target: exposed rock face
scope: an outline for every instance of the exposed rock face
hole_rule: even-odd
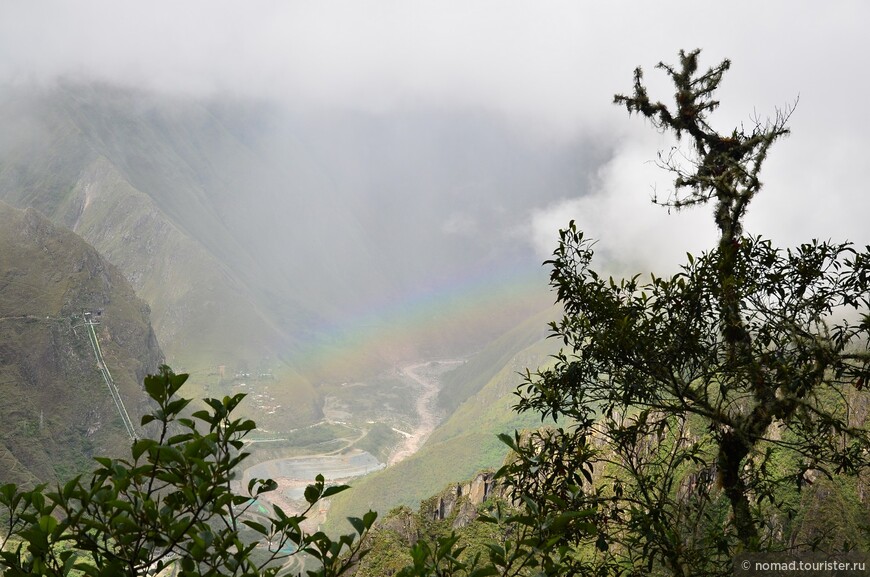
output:
[[[423,502],[417,514],[404,506],[393,510],[376,524],[372,532],[368,535],[366,546],[372,548],[354,569],[357,577],[381,577],[393,575],[411,562],[409,549],[421,539],[432,540],[432,531],[447,532],[445,524],[454,529],[460,529],[469,525],[478,515],[478,510],[488,499],[503,497],[503,491],[494,481],[494,472],[480,472],[468,481],[452,484],[439,494]]]
[[[494,477],[493,473],[481,473],[474,478],[470,484],[468,492],[468,497],[470,502],[478,504],[482,504],[489,496],[492,491]]]
[[[414,513],[406,507],[402,507],[392,512],[382,523],[382,529],[395,532],[400,537],[402,541],[412,546],[417,542],[420,537],[420,528]]]
[[[455,513],[455,517],[452,524],[453,528],[458,528],[466,526],[477,517],[477,509],[482,504],[492,495],[494,488],[494,474],[490,472],[480,472],[472,480],[462,483],[452,485],[439,495],[421,504],[421,515],[435,521],[445,521]]]

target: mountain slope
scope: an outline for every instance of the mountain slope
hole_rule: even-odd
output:
[[[544,320],[552,317],[554,310],[548,309],[493,342],[463,366],[444,376],[456,382],[486,382],[483,386],[459,404],[458,408],[435,430],[421,449],[409,458],[381,471],[370,474],[352,483],[352,489],[333,498],[328,519],[330,529],[344,528],[346,516],[359,516],[370,508],[382,514],[399,505],[414,506],[425,498],[442,490],[447,484],[469,478],[481,470],[498,468],[503,461],[508,448],[496,438],[499,433],[540,426],[540,417],[533,414],[518,415],[511,409],[517,400],[513,393],[522,381],[522,373],[527,368],[545,365],[558,348],[558,343],[544,338],[546,326]],[[506,359],[504,363],[495,363],[492,359]]]
[[[452,115],[432,110],[396,118],[350,114],[301,116],[264,103],[185,99],[103,85],[60,83],[50,87],[0,88],[0,198],[17,207],[32,207],[79,233],[119,266],[154,310],[155,327],[170,359],[196,359],[198,353],[243,349],[237,358],[207,359],[215,366],[257,361],[253,355],[292,357],[314,347],[342,344],[341,332],[382,328],[384,332],[427,307],[454,306],[498,284],[546,285],[538,259],[520,233],[532,210],[585,183],[582,167],[599,157],[586,145],[551,147],[527,142],[495,119],[469,113]],[[507,306],[494,305],[499,312],[454,331],[428,333],[424,339],[400,339],[408,355],[465,350],[490,339],[541,307],[542,300],[514,291]],[[234,330],[199,331],[218,315],[202,313],[200,323],[188,324],[200,303],[215,300]],[[394,355],[374,347],[369,357],[384,356],[379,370],[392,364]],[[172,276],[169,283],[145,278],[152,269]]]
[[[146,110],[123,94],[99,93],[81,88],[56,91],[35,99],[7,97],[0,110],[12,133],[26,136],[11,138],[0,160],[0,196],[17,207],[35,207],[54,221],[73,229],[119,266],[137,290],[153,305],[156,327],[169,351],[185,350],[184,356],[196,358],[196,351],[188,352],[191,346],[220,353],[229,348],[235,350],[250,342],[251,350],[275,335],[256,338],[266,320],[223,261],[243,258],[236,255],[243,252],[227,236],[201,186],[195,186],[196,175],[183,174],[188,161],[165,150],[164,135]],[[208,292],[216,293],[229,316],[237,319],[238,342],[228,343],[227,331],[195,332],[198,327],[188,327],[192,310],[210,302]],[[199,236],[190,235],[190,229],[206,231]]]
[[[151,307],[155,330],[173,368],[190,373],[191,395],[222,395],[255,376],[267,375],[269,392],[282,407],[272,416],[254,416],[274,432],[307,425],[321,418],[319,385],[373,377],[402,363],[464,355],[538,311],[549,299],[544,272],[523,233],[534,210],[581,188],[600,146],[579,142],[567,146],[530,143],[494,118],[471,111],[456,114],[434,110],[404,113],[397,117],[355,113],[303,115],[263,103],[189,99],[95,84],[60,82],[48,87],[0,88],[0,199],[20,208],[34,207],[57,223],[73,229],[118,267]]]
[[[307,379],[277,359],[295,342],[285,327],[307,325],[300,307],[285,306],[287,319],[276,319],[274,310],[266,310],[245,280],[259,276],[255,268],[244,263],[253,262],[215,213],[214,202],[204,190],[207,167],[191,167],[199,139],[209,136],[200,117],[184,122],[125,93],[76,87],[44,92],[34,99],[14,92],[5,94],[0,111],[0,120],[10,129],[0,140],[0,198],[20,208],[35,207],[57,223],[72,228],[122,271],[134,288],[152,307],[155,328],[174,368],[192,373],[191,387],[217,382],[218,366],[226,366],[230,375],[247,366],[263,367],[295,401],[284,403],[292,420],[303,423],[318,417],[316,394]],[[187,114],[201,113],[201,107],[191,106]],[[174,135],[165,134],[175,120]]]
[[[89,458],[96,455],[120,455],[130,442],[110,392],[100,373],[83,314],[89,312],[100,322],[94,328],[106,363],[134,424],[148,407],[141,383],[146,373],[155,373],[163,358],[149,320],[149,307],[139,299],[121,273],[76,235],[54,225],[32,208],[21,212],[0,201],[0,399],[0,482],[30,483],[68,478],[91,467]]]
[[[539,342],[548,334],[547,323],[557,316],[554,308],[548,308],[533,316],[497,338],[484,349],[472,357],[461,367],[444,375],[438,397],[438,407],[447,414],[451,414],[466,400],[481,390],[491,380],[493,375],[500,372],[518,352]]]

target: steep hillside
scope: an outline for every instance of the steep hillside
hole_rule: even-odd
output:
[[[483,350],[469,359],[463,366],[443,376],[441,389],[438,396],[438,405],[445,413],[449,414],[456,410],[464,401],[478,392],[491,380],[492,376],[502,370],[518,352],[539,342],[548,334],[547,323],[558,316],[555,308],[548,308],[529,318],[518,326],[500,336]]]
[[[263,326],[276,332],[245,290],[244,274],[256,275],[255,264],[223,221],[231,216],[216,213],[215,186],[206,191],[207,178],[215,179],[214,168],[192,166],[191,155],[207,156],[210,150],[223,144],[219,135],[205,134],[202,108],[190,104],[187,119],[176,111],[175,117],[167,117],[171,111],[157,109],[126,93],[77,87],[44,92],[32,98],[15,93],[7,95],[0,112],[8,130],[0,159],[0,193],[9,204],[35,207],[53,220],[76,231],[119,266],[137,290],[153,305],[157,330],[167,341],[168,350],[198,348],[222,355],[228,349],[244,354],[278,337],[264,333]],[[218,302],[237,336],[228,336],[229,331],[198,332],[190,311],[206,306],[203,316],[215,316],[207,308],[211,302]],[[197,142],[206,137],[219,142]]]
[[[149,307],[137,297],[124,276],[74,233],[56,226],[33,209],[19,211],[0,201],[0,399],[0,482],[28,483],[68,478],[91,467],[90,456],[120,454],[130,443],[120,415],[98,367],[83,313],[90,313],[99,324],[94,327],[101,352],[133,422],[137,424],[147,405],[141,382],[146,374],[154,372],[164,359],[149,321]]]
[[[462,549],[461,562],[470,562],[477,554],[485,565],[492,544],[516,537],[516,528],[508,525],[510,533],[504,534],[496,524],[478,521],[481,513],[492,517],[497,504],[510,512],[512,505],[504,487],[495,480],[492,473],[481,472],[463,481],[452,483],[433,495],[410,507],[402,506],[380,516],[364,545],[369,551],[352,573],[357,577],[377,577],[394,574],[413,563],[410,548],[420,541],[425,541],[434,549],[439,540],[451,535],[458,538],[457,548]],[[816,483],[805,487],[799,495],[793,487],[783,487],[778,496],[788,499],[797,498],[793,505],[798,512],[792,517],[770,515],[771,527],[776,540],[799,551],[834,551],[850,542],[857,551],[866,551],[870,540],[867,530],[870,513],[866,501],[867,479],[841,476],[830,479],[819,476]],[[594,535],[576,551],[581,555],[595,555]],[[721,526],[713,529],[721,531]]]
[[[479,553],[485,560],[487,548],[483,545],[504,538],[493,524],[475,523],[481,512],[491,514],[492,503],[499,501],[506,505],[504,489],[495,482],[493,472],[480,472],[470,479],[453,483],[437,494],[412,507],[402,506],[379,518],[372,531],[367,536],[365,545],[369,552],[354,569],[352,574],[358,577],[380,577],[394,574],[414,562],[410,552],[411,546],[421,540],[431,543],[437,539],[451,533],[460,533],[467,548],[462,557],[464,561]]]
[[[530,211],[584,182],[581,158],[600,158],[587,145],[552,150],[525,142],[495,120],[471,114],[452,116],[431,112],[399,119],[354,115],[301,118],[262,103],[186,99],[97,85],[62,83],[47,88],[0,88],[0,198],[18,208],[35,207],[55,222],[74,229],[120,269],[152,308],[155,329],[172,365],[192,372],[192,382],[215,384],[219,366],[234,374],[256,366],[283,378],[293,391],[296,424],[318,417],[312,384],[375,374],[400,362],[447,356],[474,349],[541,308],[548,298],[538,258],[517,232],[526,222]]]
[[[284,299],[281,315],[266,305],[251,288],[252,278],[274,287],[224,221],[240,214],[237,204],[218,215],[219,200],[230,195],[219,177],[223,159],[250,157],[229,135],[219,133],[219,126],[199,105],[153,107],[129,94],[105,88],[61,87],[35,95],[6,92],[0,108],[0,118],[8,129],[0,141],[0,198],[20,208],[35,207],[54,221],[76,231],[122,271],[137,292],[151,305],[155,328],[174,368],[192,373],[192,386],[219,383],[219,365],[229,375],[255,368],[269,374],[295,401],[284,403],[292,420],[305,422],[317,417],[316,396],[308,380],[278,360],[295,342],[290,330],[302,331],[311,324],[310,313],[292,304],[292,295]]]
[[[499,433],[540,426],[540,418],[535,415],[518,415],[511,409],[517,400],[513,394],[522,379],[521,373],[528,367],[543,366],[558,348],[558,343],[543,338],[542,317],[551,318],[552,310],[548,310],[531,321],[524,323],[489,345],[474,358],[484,359],[477,363],[473,357],[467,364],[444,376],[457,383],[463,380],[486,383],[470,396],[434,431],[425,444],[416,454],[386,469],[366,476],[352,484],[352,489],[333,498],[327,523],[330,529],[344,528],[346,517],[360,515],[371,508],[383,514],[399,505],[414,506],[420,501],[441,490],[450,483],[471,477],[481,470],[498,468],[503,461],[508,448],[496,438]],[[507,359],[501,364],[492,361],[501,358]]]

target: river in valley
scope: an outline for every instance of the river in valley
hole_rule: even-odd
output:
[[[387,463],[382,463],[369,452],[353,449],[344,453],[337,451],[323,454],[274,459],[252,465],[243,472],[241,483],[242,490],[246,490],[248,483],[251,479],[274,479],[278,484],[278,490],[265,496],[266,500],[289,510],[297,509],[307,486],[314,482],[316,475],[321,474],[328,483],[340,483],[402,461],[417,452],[431,434],[440,421],[440,416],[436,408],[437,395],[440,389],[440,375],[454,365],[461,364],[462,360],[416,362],[401,368],[400,372],[409,383],[415,397],[416,426],[409,432],[404,433],[404,438],[391,454]]]

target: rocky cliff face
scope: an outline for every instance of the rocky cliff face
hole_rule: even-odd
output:
[[[503,496],[501,490],[494,484],[494,474],[490,472],[480,472],[472,480],[452,485],[439,495],[428,500],[421,504],[420,515],[434,521],[451,521],[452,528],[458,528],[465,527],[478,516],[478,508],[495,492],[496,496]]]
[[[150,309],[136,295],[121,273],[74,233],[54,225],[34,209],[20,211],[0,202],[0,397],[0,482],[31,483],[64,479],[92,468],[91,456],[122,454],[130,442],[117,408],[100,371],[84,313],[90,314],[101,353],[133,423],[137,423],[148,406],[141,382],[146,374],[155,372],[164,359],[149,321]]]
[[[453,530],[467,528],[478,516],[482,505],[491,498],[504,498],[503,490],[495,483],[493,472],[479,472],[472,479],[450,485],[439,494],[422,502],[417,514],[407,507],[399,507],[380,520],[368,537],[367,547],[372,549],[355,569],[356,577],[380,577],[392,575],[411,562],[409,549],[421,539],[433,542],[436,535],[448,534]]]

